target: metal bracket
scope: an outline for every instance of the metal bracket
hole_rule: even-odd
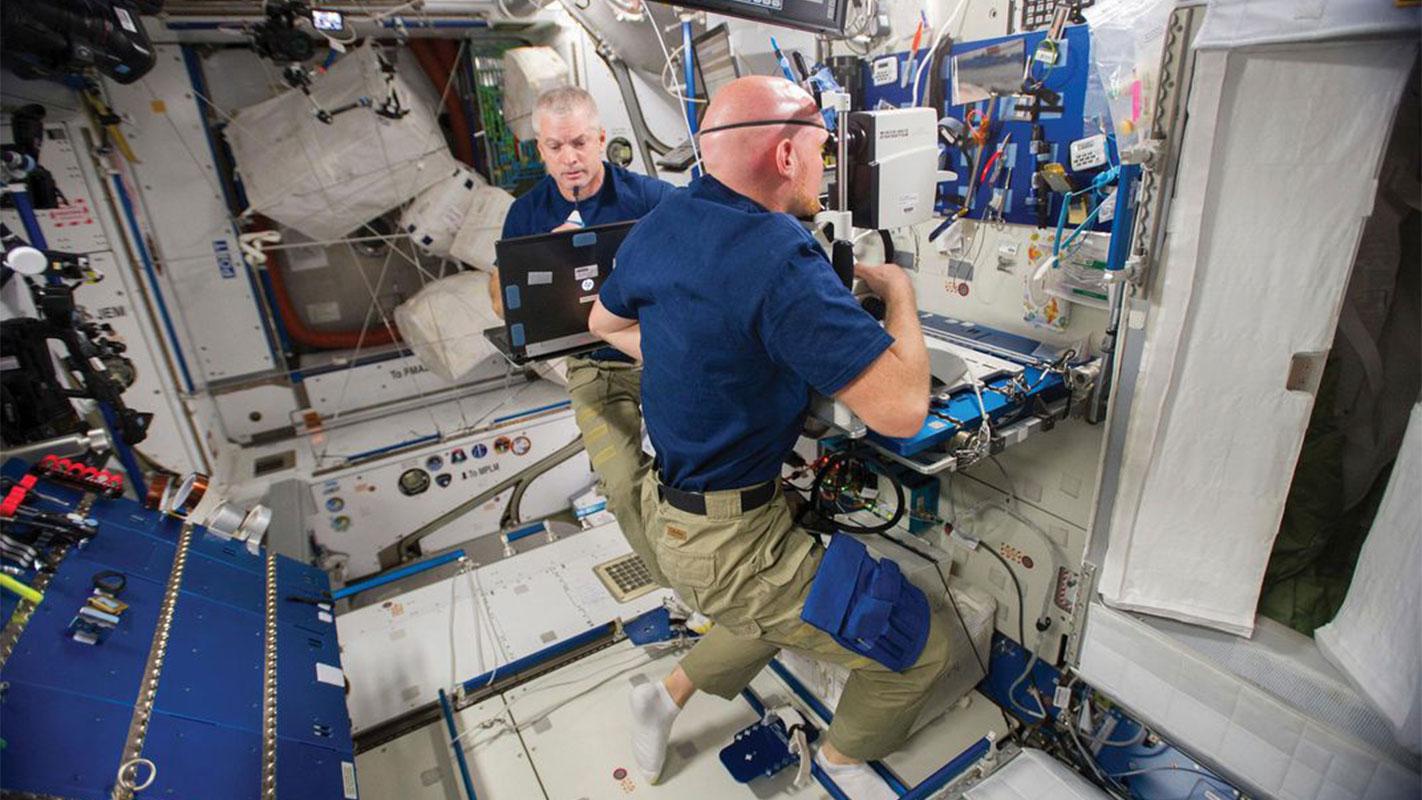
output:
[[[265,613],[263,687],[263,749],[261,795],[264,800],[276,800],[277,700],[277,610],[278,606],[277,587],[277,557],[275,552],[269,549],[267,553],[265,576]]]
[[[118,773],[121,777],[126,774],[128,766],[141,758],[160,681],[176,605],[179,596],[194,525],[189,522],[182,527],[167,585],[162,600],[146,667],[142,677],[125,745],[120,759]],[[115,800],[131,800],[134,796],[134,788],[126,781],[121,779],[115,782],[111,797]]]
[[[1065,654],[1066,663],[1073,668],[1078,666],[1082,635],[1085,629],[1086,610],[1096,592],[1097,580],[1097,566],[1089,561],[1082,561],[1080,576],[1073,600],[1072,611],[1068,627]]]

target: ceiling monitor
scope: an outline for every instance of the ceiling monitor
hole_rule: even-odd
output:
[[[730,16],[818,33],[842,34],[845,26],[847,0],[679,0],[674,5],[685,8],[694,8]]]
[[[729,33],[725,24],[721,24],[693,39],[693,48],[696,86],[695,93],[697,97],[706,100],[713,98],[722,87],[740,77],[740,71],[731,48]],[[699,116],[704,114],[707,103],[699,105]]]

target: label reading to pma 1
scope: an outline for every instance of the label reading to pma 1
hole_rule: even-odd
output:
[[[214,240],[212,245],[215,258],[222,278],[229,279],[236,277],[236,270],[229,246],[226,240]]]
[[[409,364],[390,370],[390,377],[397,380],[403,378],[412,377],[429,371],[423,364]]]

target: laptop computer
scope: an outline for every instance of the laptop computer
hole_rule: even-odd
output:
[[[601,340],[588,331],[588,318],[601,286],[612,269],[616,252],[635,221],[501,240],[495,244],[504,310],[505,326],[484,331],[486,338],[514,363],[520,364],[590,351],[604,345]]]

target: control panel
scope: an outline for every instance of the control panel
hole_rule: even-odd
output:
[[[342,560],[347,582],[379,571],[378,551],[483,491],[527,469],[580,436],[571,411],[565,405],[558,409],[533,411],[503,419],[494,429],[397,453],[378,461],[316,476],[310,486],[316,512],[307,523],[318,545]],[[572,499],[595,481],[588,459],[581,451],[536,478],[516,511],[519,519],[535,519],[568,508]],[[428,552],[498,530],[503,510],[513,490],[509,489],[420,543]]]

